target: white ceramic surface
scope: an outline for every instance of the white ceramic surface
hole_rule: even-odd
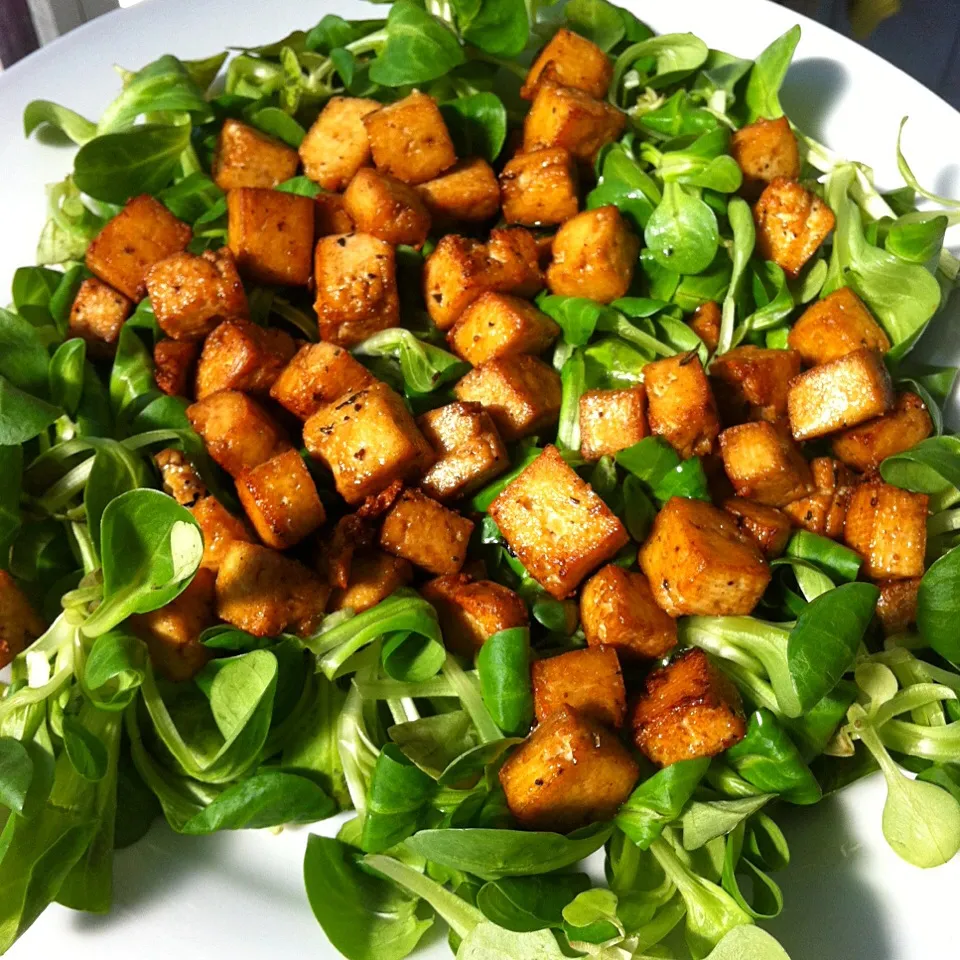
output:
[[[306,829],[198,838],[177,837],[159,823],[143,841],[117,855],[114,910],[101,918],[52,907],[10,952],[16,960],[67,955],[73,960],[140,960],[220,958],[243,960],[273,956],[335,960],[336,956],[313,919],[302,887],[301,865]],[[135,68],[167,52],[198,58],[230,45],[255,45],[317,22],[325,12],[358,15],[364,6],[351,0],[155,0],[92,22],[0,76],[0,302],[5,300],[14,268],[30,261],[45,215],[43,184],[61,179],[70,167],[70,151],[22,140],[21,116],[24,105],[33,98],[53,99],[95,119],[119,88],[112,63]],[[789,114],[801,127],[843,155],[871,163],[882,186],[899,186],[893,148],[901,116],[912,116],[904,144],[919,179],[939,192],[960,197],[960,114],[909,77],[836,33],[763,0],[619,0],[661,32],[695,31],[712,46],[749,58],[800,19],[805,31],[781,98]],[[905,865],[887,848],[879,831],[884,787],[875,778],[813,808],[795,810],[782,817],[795,859],[779,876],[787,906],[772,928],[794,960],[923,960],[954,952],[960,862],[926,873]],[[960,335],[949,331],[960,315],[956,302],[921,343],[922,356],[960,364]],[[451,956],[438,934],[415,955],[428,960]],[[337,823],[327,823],[322,832],[335,832]],[[958,424],[956,395],[951,419]]]

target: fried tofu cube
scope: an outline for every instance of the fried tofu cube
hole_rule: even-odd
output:
[[[561,28],[543,48],[531,66],[520,92],[522,99],[533,100],[542,80],[546,79],[563,86],[578,89],[599,100],[605,99],[613,74],[612,61],[602,49],[591,41],[567,28]]]
[[[381,548],[395,556],[401,557],[436,575],[459,573],[466,558],[467,546],[475,524],[471,521],[415,489],[409,489],[404,491],[384,518],[379,541]]]
[[[356,504],[381,491],[397,479],[409,479],[422,473],[434,461],[433,453],[401,398],[384,383],[377,382],[360,390],[350,393],[323,407],[307,420],[304,429],[304,442],[308,451],[332,472],[338,493],[350,504]]]
[[[335,97],[329,100],[302,141],[299,151],[305,174],[325,190],[336,191],[344,189],[360,169],[371,164],[370,141],[363,121],[366,116],[382,107],[379,102],[363,98]]]
[[[199,640],[201,633],[216,622],[215,574],[211,569],[200,567],[185,590],[170,603],[149,613],[132,616],[129,621],[132,631],[146,643],[151,663],[156,671],[169,681],[184,682],[193,678],[211,658],[211,653]]]
[[[436,454],[436,460],[419,481],[421,489],[436,500],[447,501],[457,499],[488,483],[510,467],[507,451],[492,419],[478,404],[456,402],[427,412],[417,419],[417,426]]]
[[[649,435],[646,413],[646,388],[641,384],[630,388],[586,391],[579,400],[579,419],[581,442],[581,454],[587,461],[595,461],[604,456],[610,456],[633,445]]]
[[[434,179],[454,165],[457,159],[451,137],[435,100],[426,94],[415,91],[405,98],[364,116],[363,121],[368,134],[374,163],[378,169],[409,184],[416,185]]]
[[[699,305],[695,310],[689,322],[693,331],[711,352],[715,351],[718,345],[722,318],[722,312],[719,304],[715,301],[710,300]]]
[[[192,237],[191,227],[173,216],[162,203],[147,194],[131,198],[119,214],[111,219],[89,245],[85,257],[86,265],[95,276],[133,301],[138,302],[146,295],[145,278],[151,267],[158,262],[186,248]]]
[[[315,305],[320,335],[323,340],[346,347],[352,346],[385,329],[399,326],[399,302],[394,248],[387,243],[365,232],[324,237],[317,243],[315,255],[316,298]]]
[[[534,662],[531,669],[535,714],[538,722],[543,723],[558,710],[570,707],[583,717],[608,727],[618,728],[622,726],[626,710],[626,692],[617,652],[611,647],[589,647]]]
[[[427,582],[421,589],[422,595],[435,607],[442,630],[445,646],[470,660],[476,655],[486,640],[495,634],[508,629],[527,626],[529,621],[527,608],[522,599],[509,588],[488,580],[474,580],[464,573],[441,576]]]
[[[500,434],[508,442],[550,427],[558,420],[561,403],[561,383],[559,374],[550,366],[536,358],[524,353],[491,360],[473,369],[454,385],[454,393],[459,400],[478,403],[490,415]]]
[[[204,553],[201,562],[202,567],[217,572],[231,543],[236,542],[255,543],[255,537],[244,520],[232,514],[213,496],[205,496],[189,509],[200,526],[204,541]]]
[[[876,611],[885,635],[890,636],[906,631],[916,623],[918,594],[921,578],[915,577],[906,579],[880,581],[877,585],[880,590]]]
[[[608,564],[591,577],[584,586],[580,600],[580,619],[589,646],[613,649],[626,661],[640,661],[661,658],[677,644],[677,628],[675,620],[660,608],[654,599],[650,584],[644,573],[626,570],[615,564]]]
[[[848,504],[855,482],[854,474],[843,464],[826,456],[812,460],[810,465],[815,489],[815,493],[784,506],[783,511],[795,525],[816,534],[836,539],[842,535]]]
[[[315,236],[319,238],[335,234],[353,233],[355,227],[354,222],[344,208],[344,202],[342,194],[326,193],[320,193],[315,198]]]
[[[559,225],[577,214],[579,207],[577,166],[572,156],[566,149],[553,147],[517,154],[506,164],[499,178],[505,220],[509,223],[530,226],[550,226]]]
[[[533,234],[521,227],[511,227],[492,230],[487,244],[495,290],[531,298],[543,288],[544,282],[540,267],[540,248]]]
[[[741,421],[745,419],[762,420],[776,423],[786,416],[789,381],[801,372],[801,358],[795,350],[767,349],[749,345],[736,348],[714,358],[710,366],[710,376],[718,402],[728,421]]]
[[[306,286],[310,279],[315,228],[314,224],[315,204],[314,199],[281,191],[259,188],[238,188],[227,193],[229,245],[241,274],[255,283],[291,286]]]
[[[405,244],[419,248],[425,241],[430,229],[431,221],[430,214],[417,192],[406,183],[374,169],[366,168],[360,170],[351,181],[344,195],[344,209],[353,221],[357,230],[371,235],[392,245]]]
[[[620,521],[594,491],[563,459],[556,447],[549,447],[506,487],[490,506],[489,512],[512,550],[533,578],[556,599],[564,599],[573,594],[579,584],[590,572],[609,560],[629,542],[628,534]]]
[[[281,330],[262,327],[249,321],[224,321],[205,340],[197,366],[195,384],[197,400],[201,400],[215,393],[226,390],[237,390],[260,394],[267,393],[297,350],[296,343],[290,335]]]
[[[672,617],[687,615],[746,615],[752,612],[770,581],[770,570],[755,542],[740,531],[737,524],[729,514],[703,501],[673,497],[655,517],[651,534],[639,550],[639,564],[649,580],[656,603]]]
[[[299,158],[296,150],[248,125],[229,117],[224,123],[220,133],[213,165],[212,176],[218,187],[224,191],[245,187],[262,188],[272,188],[294,176],[299,166]]]
[[[366,549],[357,552],[352,559],[347,587],[334,589],[330,598],[330,609],[336,611],[348,608],[358,613],[377,605],[401,587],[410,583],[413,578],[413,565],[408,561],[376,549]]]
[[[809,465],[795,443],[779,429],[766,421],[751,422],[728,428],[719,437],[725,470],[738,496],[753,500],[769,506],[779,507],[804,497],[815,490]]]
[[[187,408],[186,414],[193,428],[202,438],[211,457],[231,476],[236,477],[290,448],[289,441],[278,426],[261,406],[243,393],[236,391],[224,391],[210,395]]]
[[[864,558],[863,574],[874,580],[898,580],[923,576],[927,534],[928,495],[903,490],[875,479],[855,487],[851,494],[844,528],[844,542]]]
[[[446,337],[455,353],[475,367],[498,357],[514,354],[542,354],[560,334],[560,328],[554,321],[528,301],[511,295],[488,291],[484,293],[465,310]]]
[[[416,190],[429,212],[435,227],[442,228],[458,223],[480,223],[492,219],[500,209],[500,188],[495,172],[488,162],[480,157],[472,157],[459,162],[438,177],[418,185]]]
[[[299,453],[291,448],[237,477],[237,493],[247,515],[261,540],[268,546],[281,550],[289,549],[311,534],[324,523],[326,515],[313,480]]]
[[[374,377],[342,347],[326,341],[303,346],[283,370],[270,388],[270,396],[288,410],[302,420],[306,420],[322,407],[347,393],[361,389],[373,383]]]
[[[501,768],[499,776],[510,812],[522,826],[531,830],[565,832],[600,821],[611,819],[629,796],[639,776],[639,768],[615,734],[581,716],[572,708],[566,707],[556,711],[537,727]]]
[[[563,224],[553,240],[553,259],[546,272],[547,285],[552,293],[563,296],[583,297],[603,303],[609,303],[625,295],[629,289],[638,257],[640,242],[616,207],[609,205],[580,213]]]
[[[191,507],[208,494],[206,485],[195,468],[182,451],[170,448],[166,448],[154,455],[153,460],[161,475],[163,491],[177,501],[181,506]]]
[[[178,396],[189,397],[194,368],[200,352],[200,344],[195,342],[167,340],[161,340],[154,348],[154,379],[159,389],[169,396]]]
[[[775,558],[783,553],[792,534],[792,525],[789,517],[781,510],[745,498],[736,497],[725,500],[722,505],[724,510],[733,517],[738,529],[752,539],[768,559]]]
[[[133,303],[129,298],[96,278],[88,278],[81,283],[71,308],[68,322],[69,336],[82,338],[86,342],[88,351],[92,356],[106,358],[114,354],[122,326],[133,310]]]
[[[560,147],[566,149],[582,164],[591,164],[602,146],[618,139],[622,134],[626,125],[626,115],[611,104],[593,97],[581,90],[559,85],[551,81],[545,81],[540,84],[524,122],[523,152],[527,153],[546,147]]]
[[[746,732],[742,703],[738,692],[730,679],[713,664],[702,650],[695,648],[684,653],[670,664],[647,676],[645,694],[638,700],[632,715],[634,742],[647,758],[662,767],[684,760],[715,756],[742,740]]]
[[[837,458],[849,466],[862,472],[869,472],[877,469],[886,458],[914,447],[933,433],[933,424],[923,400],[915,394],[907,392],[898,396],[893,410],[887,414],[835,435],[832,439],[832,451]]]
[[[788,346],[799,353],[804,363],[811,366],[826,363],[863,348],[885,353],[891,349],[890,340],[865,305],[850,287],[841,287],[807,308],[790,330],[788,336]]]
[[[879,353],[863,348],[811,369],[794,378],[790,383],[788,394],[788,415],[794,440],[809,440],[853,427],[886,413],[893,407],[895,398],[891,377]]]
[[[33,609],[30,603],[13,578],[6,571],[0,570],[0,669],[5,668],[36,639],[45,632],[46,625]]]
[[[754,209],[757,234],[757,251],[763,258],[777,263],[789,277],[796,277],[833,229],[835,224],[835,217],[831,209],[817,196],[795,181],[777,177],[764,189]]]
[[[720,431],[720,424],[715,400],[708,380],[697,353],[693,352],[663,359],[647,364],[643,371],[647,397],[647,413],[651,433],[664,438],[683,459],[709,454]]]
[[[305,637],[315,631],[322,620],[329,594],[328,585],[305,566],[267,547],[234,541],[227,548],[217,575],[216,584],[217,615],[223,620],[255,636],[275,636],[288,630]]]
[[[756,199],[766,185],[775,179],[797,180],[800,175],[801,167],[797,140],[786,117],[781,117],[775,120],[761,118],[735,132],[731,137],[730,151],[744,175],[742,191],[746,196]]]

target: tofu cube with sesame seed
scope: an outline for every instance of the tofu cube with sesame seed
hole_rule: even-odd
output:
[[[607,727],[618,728],[622,726],[626,708],[626,692],[617,652],[611,647],[601,646],[567,652],[550,658],[534,661],[531,670],[535,714],[538,722],[543,723],[557,711],[565,707],[573,708],[582,716]]]
[[[89,354],[94,357],[106,358],[114,354],[122,326],[133,310],[133,303],[129,298],[96,278],[88,278],[81,283],[70,310],[68,326],[70,336],[82,338],[86,343]]]
[[[566,149],[582,164],[592,164],[597,154],[603,146],[618,139],[626,127],[626,114],[604,100],[597,99],[582,90],[559,85],[551,80],[544,80],[539,85],[524,123],[523,152],[528,152],[547,147],[560,147]]]
[[[374,378],[345,348],[323,341],[303,346],[284,368],[270,388],[270,396],[286,409],[302,420],[306,420],[322,407],[347,393],[361,389],[373,383]]]
[[[466,560],[466,551],[474,525],[471,521],[415,489],[409,489],[404,491],[384,517],[379,542],[382,549],[436,575],[458,573]]]
[[[739,497],[725,499],[722,505],[724,510],[732,516],[739,529],[753,539],[767,558],[775,558],[783,553],[793,532],[790,518],[782,510]]]
[[[720,444],[725,470],[738,496],[750,499],[769,506],[779,507],[804,497],[814,491],[812,474],[808,463],[795,443],[780,429],[765,421],[755,421],[731,427],[720,434]]]
[[[454,352],[474,367],[501,356],[524,353],[537,355],[543,353],[560,334],[560,328],[553,320],[528,301],[508,294],[489,291],[484,293],[465,310],[448,334],[448,340]]]
[[[768,349],[752,346],[741,346],[715,357],[710,365],[709,371],[711,384],[725,422],[736,423],[745,420],[764,420],[775,423],[786,417],[789,383],[801,370],[800,354],[792,350]]]
[[[244,519],[236,516],[226,509],[215,496],[210,495],[202,498],[189,508],[200,527],[204,542],[204,550],[201,566],[217,572],[231,543],[235,541],[247,543],[256,543],[256,538]]]
[[[588,390],[581,396],[579,404],[579,419],[581,442],[581,454],[587,461],[595,461],[604,456],[611,456],[633,445],[649,435],[646,413],[646,392],[642,383],[629,388]]]
[[[865,305],[850,287],[841,287],[808,307],[788,332],[788,346],[799,354],[803,362],[810,366],[824,364],[858,350],[865,348],[885,353],[891,348],[890,340]]]
[[[576,215],[579,207],[577,166],[571,154],[563,148],[549,147],[515,155],[505,166],[499,178],[504,218],[507,223],[529,226],[556,226]]]
[[[375,548],[368,548],[355,552],[351,562],[347,587],[333,589],[329,606],[334,611],[350,608],[357,614],[377,605],[401,587],[410,583],[413,577],[413,565],[408,561]]]
[[[898,397],[894,408],[891,412],[837,434],[832,437],[832,451],[837,458],[849,466],[862,472],[877,470],[886,458],[914,447],[933,433],[933,423],[923,400],[915,394],[907,392]]]
[[[786,116],[773,120],[762,118],[741,128],[732,135],[730,142],[730,152],[742,171],[743,179],[742,193],[752,199],[757,198],[768,183],[777,178],[795,180],[800,177],[801,167],[797,139]]]
[[[419,248],[427,238],[431,223],[430,214],[417,192],[406,183],[374,169],[366,168],[360,170],[350,182],[343,199],[344,209],[359,231],[368,234],[393,245],[404,244]]]
[[[219,135],[212,173],[214,181],[223,191],[244,187],[272,188],[294,176],[299,166],[299,158],[296,150],[250,126],[232,118],[224,121]]]
[[[302,141],[299,152],[306,176],[328,191],[339,191],[345,188],[359,170],[371,163],[370,141],[363,120],[365,116],[381,108],[381,103],[369,99],[346,97],[333,97],[326,104]]]
[[[546,79],[566,87],[578,89],[600,100],[606,97],[613,73],[613,62],[602,49],[590,40],[567,28],[560,28],[540,52],[530,68],[520,92],[521,97],[528,100],[533,99],[541,82]]]
[[[764,189],[754,209],[757,238],[757,251],[760,256],[779,265],[789,277],[797,277],[804,266],[816,252],[835,226],[835,217],[830,208],[816,195],[795,181],[777,177]]]
[[[835,539],[842,535],[848,505],[856,480],[851,470],[839,461],[828,457],[819,457],[812,460],[810,465],[815,489],[813,493],[784,506],[782,510],[796,526],[822,536]]]
[[[918,593],[921,581],[920,577],[898,580],[886,580],[876,583],[880,590],[876,611],[885,635],[889,636],[908,631],[916,622],[918,598]]]
[[[479,156],[462,160],[435,178],[418,185],[415,189],[431,215],[434,226],[441,229],[460,223],[482,223],[495,217],[500,208],[501,197],[499,184],[495,172],[488,162]]]
[[[643,369],[647,400],[647,415],[651,433],[664,438],[683,459],[710,453],[720,432],[720,425],[715,399],[701,362],[696,353],[687,353],[648,363]]]
[[[201,400],[215,393],[226,390],[238,390],[261,394],[266,394],[296,351],[296,344],[291,336],[282,330],[262,327],[249,321],[224,321],[205,340],[197,366],[195,382],[197,399]]]

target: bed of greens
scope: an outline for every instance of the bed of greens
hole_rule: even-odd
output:
[[[945,863],[960,850],[960,442],[946,431],[940,412],[957,372],[914,363],[909,351],[954,289],[960,262],[942,246],[960,204],[925,191],[897,151],[905,187],[883,194],[866,166],[836,156],[798,131],[807,174],[838,217],[833,241],[794,280],[755,254],[754,225],[729,148],[730,131],[757,118],[782,116],[778,93],[801,33],[792,29],[751,61],[710,49],[693,34],[655,35],[631,14],[603,0],[573,0],[560,12],[549,3],[505,0],[397,1],[378,20],[348,21],[329,13],[314,27],[262,47],[189,62],[167,55],[135,72],[121,71],[122,91],[96,123],[45,100],[25,109],[26,134],[48,124],[79,145],[71,175],[48,188],[49,217],[33,265],[16,271],[10,307],[0,312],[0,566],[14,576],[51,627],[14,662],[0,705],[0,954],[53,902],[96,913],[110,909],[113,850],[135,843],[159,817],[185,835],[310,823],[353,809],[336,838],[309,836],[303,874],[310,903],[330,943],[351,960],[398,960],[412,953],[431,926],[443,920],[458,960],[677,957],[776,960],[787,955],[759,925],[785,908],[774,874],[789,866],[790,850],[775,817],[784,804],[808,805],[879,768],[888,787],[881,829],[895,852],[920,868]],[[683,318],[706,299],[722,303],[720,353],[741,342],[781,347],[800,306],[846,282],[854,286],[894,343],[887,360],[895,381],[924,397],[938,434],[881,465],[886,482],[931,496],[927,571],[920,587],[917,631],[883,639],[873,622],[877,589],[857,579],[861,559],[838,542],[796,534],[755,617],[694,617],[680,621],[680,642],[707,650],[734,680],[750,707],[747,738],[717,759],[684,761],[646,775],[615,819],[564,836],[515,829],[496,776],[498,765],[532,723],[529,652],[583,646],[574,606],[545,594],[507,549],[492,521],[479,524],[475,547],[493,578],[517,590],[530,606],[532,627],[493,636],[473,666],[446,652],[434,608],[410,588],[359,615],[332,614],[313,637],[256,638],[225,625],[202,638],[220,654],[189,684],[171,685],[156,677],[127,619],[177,597],[198,569],[204,543],[192,514],[162,493],[150,455],[162,446],[181,446],[223,502],[235,503],[229,480],[209,459],[180,402],[154,385],[151,352],[159,331],[147,300],[124,326],[115,358],[104,364],[66,331],[87,243],[130,196],[150,192],[194,228],[193,252],[222,246],[226,236],[226,201],[208,173],[223,119],[235,116],[295,147],[325,101],[338,91],[390,101],[416,86],[437,98],[460,150],[496,161],[523,114],[517,91],[532,53],[562,19],[615,58],[611,99],[629,114],[628,134],[601,153],[587,207],[614,203],[645,240],[635,295],[610,306],[551,295],[538,302],[563,330],[552,361],[562,373],[563,403],[557,434],[515,444],[511,471],[471,500],[480,514],[546,443],[555,441],[639,540],[670,495],[708,497],[703,466],[653,439],[591,466],[579,461],[578,399],[586,388],[635,384],[646,362],[685,351],[709,352]],[[355,352],[376,374],[402,390],[417,413],[443,403],[463,367],[430,328],[418,296],[423,254],[407,248],[399,259],[406,328],[378,335]],[[249,292],[254,318],[317,339],[308,296],[263,287]],[[300,176],[281,188],[311,195],[320,189]],[[604,884],[581,863],[601,851]]]

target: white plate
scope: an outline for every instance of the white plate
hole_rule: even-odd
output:
[[[303,889],[300,866],[307,830],[194,838],[178,837],[159,824],[142,842],[116,856],[115,909],[106,917],[93,917],[52,906],[10,953],[21,960],[67,954],[74,960],[110,960],[225,957],[235,960],[308,954],[321,960],[337,957],[312,918]],[[119,89],[111,63],[136,68],[164,53],[196,58],[232,45],[256,45],[316,23],[326,11],[352,17],[365,9],[361,3],[291,0],[156,0],[97,20],[38,53],[0,77],[0,302],[5,302],[14,267],[30,262],[45,215],[43,184],[60,180],[70,167],[70,152],[22,140],[21,117],[24,104],[35,98],[53,99],[95,119]],[[960,197],[960,114],[908,76],[840,35],[764,0],[672,0],[668,3],[620,0],[660,32],[693,31],[718,48],[749,58],[800,19],[804,34],[782,96],[786,110],[801,127],[843,155],[873,164],[881,185],[900,186],[893,152],[900,116],[912,115],[905,140],[908,156],[922,182],[941,193]],[[779,877],[787,901],[783,916],[771,926],[794,960],[925,960],[946,949],[955,930],[960,862],[926,873],[907,866],[886,847],[880,832],[884,784],[873,778],[820,805],[783,816],[795,861]],[[960,337],[944,333],[957,310],[941,319],[922,344],[924,357],[960,363]],[[434,960],[451,955],[437,935],[416,956]]]

